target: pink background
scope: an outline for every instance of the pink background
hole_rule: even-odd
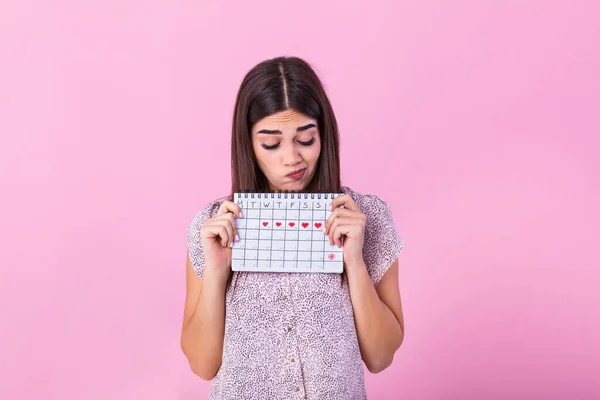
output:
[[[279,55],[298,55],[313,63],[327,86],[341,128],[343,180],[356,190],[381,195],[391,206],[406,246],[400,260],[400,279],[406,322],[406,339],[391,368],[378,375],[366,374],[370,398],[443,399],[599,399],[600,312],[598,239],[600,98],[600,8],[597,1],[370,1],[236,2],[228,1],[24,1],[0,2],[0,201],[0,399],[204,399],[210,386],[191,373],[178,345],[184,295],[185,232],[193,215],[208,201],[225,194],[229,186],[229,141],[233,101],[242,76],[259,61]]]

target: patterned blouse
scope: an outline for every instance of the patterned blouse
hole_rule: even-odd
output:
[[[349,289],[341,274],[319,273],[234,272],[233,279],[226,293],[225,331],[222,364],[213,382],[209,399],[277,399],[366,399],[364,372],[356,331]],[[389,205],[377,196],[360,194],[344,186],[341,191],[350,195],[367,218],[363,255],[369,274],[375,286],[397,258],[403,247],[403,242],[397,233]],[[200,229],[203,223],[217,213],[222,201],[213,201],[197,213],[189,225],[187,240],[192,265],[202,280],[205,258],[200,239]]]

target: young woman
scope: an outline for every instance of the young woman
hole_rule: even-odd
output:
[[[205,380],[215,379],[208,399],[365,399],[363,361],[370,372],[377,373],[389,366],[404,337],[404,327],[398,281],[398,256],[403,246],[387,204],[377,196],[360,194],[340,184],[338,129],[334,113],[319,79],[309,64],[298,58],[281,57],[262,62],[249,71],[239,89],[234,114],[232,134],[232,185],[230,197],[213,201],[202,208],[191,221],[187,235],[188,250],[185,306],[181,345],[193,371]],[[342,193],[333,200],[331,216],[327,220],[324,231],[331,243],[343,244],[344,274],[319,273],[231,272],[232,242],[239,240],[235,218],[243,218],[240,208],[232,201],[234,193],[243,191],[265,192],[292,191],[319,193]]]

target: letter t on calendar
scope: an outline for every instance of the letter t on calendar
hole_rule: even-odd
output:
[[[236,220],[240,241],[234,243],[232,253],[232,271],[278,272],[308,272],[341,273],[343,269],[343,248],[329,244],[329,236],[324,235],[325,223],[331,214],[332,200],[340,194],[332,193],[234,193],[234,202],[242,208],[244,217]]]

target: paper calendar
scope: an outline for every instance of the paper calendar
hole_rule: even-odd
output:
[[[233,243],[232,258],[232,271],[278,272],[310,272],[341,273],[343,269],[343,248],[329,242],[329,237],[324,234],[326,221],[331,214],[332,200],[341,194],[331,193],[235,193],[233,201],[242,208],[243,218],[235,220],[241,241]]]

